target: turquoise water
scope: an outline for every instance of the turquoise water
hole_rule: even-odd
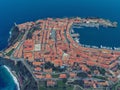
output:
[[[34,21],[41,18],[52,17],[74,17],[78,16],[83,17],[99,17],[112,20],[113,21],[118,21],[116,22],[120,23],[120,0],[0,0],[0,49],[2,49],[6,47],[7,46],[7,42],[9,35],[10,28],[14,25],[14,22],[18,23],[17,24],[29,21]],[[88,28],[75,31],[80,33],[80,42],[83,44],[93,45],[100,46],[100,45],[112,47],[120,47],[120,36],[119,38],[120,30],[120,26],[117,27],[119,28],[113,29],[105,29],[97,30],[93,28]],[[2,89],[4,90],[15,90],[14,88],[15,84],[10,84],[14,82],[13,81],[8,72],[3,68],[4,69],[0,69],[0,86],[0,90],[2,90],[1,88],[8,88],[10,89]]]
[[[8,71],[4,66],[0,66],[0,90],[17,90],[17,86],[14,81],[12,77]]]

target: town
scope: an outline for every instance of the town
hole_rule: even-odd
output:
[[[120,72],[119,67],[120,53],[119,51],[104,49],[106,48],[92,48],[80,46],[74,39],[75,38],[79,36],[79,34],[72,33],[73,28],[90,27],[94,27],[98,28],[100,27],[109,28],[109,27],[113,28],[117,27],[117,23],[115,22],[111,22],[108,20],[101,19],[97,18],[83,18],[78,17],[74,18],[53,18],[41,19],[34,22],[29,22],[17,25],[15,25],[15,27],[18,31],[19,32],[17,36],[13,42],[9,45],[9,47],[4,50],[4,53],[0,53],[0,56],[14,60],[17,64],[17,61],[22,61],[30,72],[36,81],[43,82],[41,83],[45,82],[44,86],[55,88],[53,87],[59,86],[59,82],[63,80],[64,84],[70,86],[71,88],[76,85],[81,88],[93,88],[101,88],[101,90],[110,90],[111,86],[115,84],[119,80],[120,76],[119,77]]]

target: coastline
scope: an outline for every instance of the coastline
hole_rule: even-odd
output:
[[[18,88],[18,90],[20,90],[19,85],[19,83],[17,79],[13,73],[12,75],[12,73],[8,67],[7,66],[3,66],[6,68],[13,78],[13,79],[15,82]],[[10,32],[10,37],[12,33],[13,32]],[[68,31],[69,33],[71,32],[69,31]],[[88,47],[88,46],[87,45],[87,47]]]
[[[17,77],[14,76],[9,68],[5,65],[3,67],[9,72],[12,77],[14,81],[17,86],[17,90],[20,90],[19,81],[18,83]]]
[[[10,30],[9,32],[8,43],[12,35],[12,30]]]
[[[82,43],[79,42],[78,44],[81,46],[89,48],[103,49],[104,49],[118,51],[120,51],[120,47],[112,47],[111,45],[111,47],[103,45],[98,46],[96,45],[80,44]],[[95,17],[85,17],[87,18],[84,17],[83,19],[99,19],[107,21],[110,23],[112,24],[110,25],[114,25],[109,27],[109,24],[108,27],[105,28],[110,28],[111,27],[116,28],[118,24],[118,22],[113,22],[113,23],[108,19],[101,18]],[[10,40],[13,34],[14,30],[12,27],[10,31],[9,30],[9,35],[7,43],[7,45],[4,49],[0,50],[3,51],[7,48],[8,48],[10,44]],[[74,16],[70,17],[68,18],[70,19],[72,19],[76,17]],[[61,19],[66,18],[68,17],[61,17],[63,18]],[[99,27],[103,26],[101,25],[103,24],[99,25]],[[48,18],[43,18],[43,20],[46,19]],[[114,24],[114,23],[116,23],[115,27]],[[73,27],[71,28],[74,30]],[[16,26],[15,24],[14,28]],[[103,27],[105,27],[104,24]],[[81,18],[83,17],[78,17]],[[55,19],[57,18],[52,18]],[[42,19],[37,19],[40,20]],[[82,26],[81,28],[83,28]],[[37,20],[36,19],[36,21],[37,21]],[[90,28],[90,27],[89,26],[89,28]],[[96,28],[97,28],[97,27],[96,26]],[[70,32],[71,32],[71,31],[70,30]],[[75,33],[76,32],[74,32],[74,33]],[[78,37],[78,39],[79,39],[79,38]],[[102,46],[102,47],[101,48],[101,46]]]
[[[12,76],[14,80],[13,83],[15,80],[16,89],[19,90],[34,90],[32,89],[34,86],[35,90],[38,90],[37,83],[27,69],[23,64],[21,61],[18,61],[16,65],[15,66],[15,62],[13,60],[4,58],[2,57],[0,57],[0,65],[7,67],[6,69],[10,71],[7,73],[11,72],[11,76]],[[15,71],[15,73],[13,72],[11,71]]]
[[[111,46],[101,45],[97,46],[99,45],[95,45],[85,44],[80,43],[80,36],[76,38],[79,40],[76,40],[72,37],[74,41],[78,43],[79,45],[79,46],[87,48],[100,49],[112,50],[113,51],[120,52],[120,47]],[[76,34],[75,30],[73,29],[77,29],[72,27],[71,26],[70,32],[70,36],[72,34]],[[79,27],[79,29],[83,28],[84,27]],[[79,35],[81,34],[77,32]],[[106,27],[109,28],[111,27]],[[90,27],[89,26],[89,28],[90,28]]]
[[[7,43],[5,48],[0,48],[0,51],[2,51],[6,50],[9,46],[8,44],[10,39],[12,35],[12,30],[10,30],[9,33],[8,40],[7,38]]]

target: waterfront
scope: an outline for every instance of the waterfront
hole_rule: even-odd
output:
[[[9,32],[11,28],[14,24],[15,21],[17,24],[22,23],[28,21],[34,21],[41,18],[54,17],[74,17],[78,16],[83,17],[99,17],[109,19],[115,21],[117,21],[119,25],[120,21],[118,20],[120,20],[119,15],[120,17],[120,4],[119,6],[120,1],[119,0],[113,1],[115,0],[103,0],[99,1],[95,0],[91,1],[87,0],[55,0],[51,1],[47,0],[40,0],[32,1],[34,0],[29,0],[29,2],[24,0],[18,0],[20,1],[13,0],[12,2],[7,0],[1,0],[0,3],[1,3],[0,8],[1,8],[0,13],[1,11],[0,18],[1,21],[0,26],[0,49],[2,49],[6,47],[7,45],[7,41],[9,36]],[[85,28],[78,31],[80,34],[80,41],[82,44],[99,46],[101,45],[111,47],[120,47],[119,43],[120,41],[119,35],[120,31],[120,28],[118,25],[118,28],[114,28],[102,30],[99,31],[94,28],[87,28],[85,31]],[[5,80],[0,80],[3,81]],[[106,5],[107,3],[107,7]],[[2,75],[1,73],[0,75]],[[6,85],[5,87],[7,87]],[[107,39],[104,39],[105,38]]]
[[[66,73],[65,72],[60,70],[59,76],[58,74],[59,79],[63,78],[67,78],[66,75],[70,76],[69,74],[71,71],[78,70],[81,70],[86,73],[90,71],[90,67],[98,66],[96,67],[102,68],[106,70],[111,70],[115,73],[119,71],[118,64],[118,58],[120,54],[120,52],[109,50],[103,49],[99,49],[87,48],[79,46],[73,39],[74,38],[79,36],[79,34],[69,33],[73,31],[74,32],[71,27],[76,27],[76,28],[84,22],[84,25],[81,25],[85,27],[87,23],[87,27],[92,25],[92,27],[97,27],[101,26],[102,27],[115,28],[117,25],[110,21],[103,19],[97,19],[99,18],[94,19],[88,18],[87,19],[76,17],[78,18],[58,18],[56,19],[50,18],[38,20],[34,22],[28,22],[21,24],[18,25],[19,31],[19,33],[24,32],[23,38],[19,39],[21,41],[18,43],[16,42],[15,44],[11,45],[11,47],[7,49],[5,53],[9,53],[10,51],[14,49],[14,53],[8,56],[4,56],[13,60],[22,60],[22,62],[26,60],[28,62],[23,64],[25,65],[29,65],[31,66],[27,66],[29,71],[33,73],[33,77],[38,79],[41,80],[56,79],[56,78],[52,76],[52,72],[56,71],[53,66],[58,66],[62,67],[66,66]],[[111,86],[107,84],[109,83],[108,78],[110,81],[113,80],[108,77],[104,82],[103,80],[104,85],[102,84],[101,86],[100,81],[101,80],[93,79],[93,83],[95,80],[99,81],[95,84],[97,84],[98,88],[105,86]],[[105,73],[102,73],[99,71],[100,76],[110,74],[105,71]],[[80,68],[78,69],[77,70],[76,64],[74,66],[74,63],[78,64]],[[89,75],[93,76],[94,79],[94,73],[91,72]],[[50,71],[49,71],[47,75],[46,71],[49,68]],[[117,80],[117,78],[116,78],[118,74],[113,78]],[[49,67],[44,65],[48,64],[49,61]],[[44,53],[45,50],[48,53]],[[19,35],[15,38],[19,37],[20,33]],[[54,27],[54,30],[51,28]],[[94,24],[95,22],[95,26],[93,26]],[[65,73],[65,74],[61,74],[61,73]],[[51,85],[55,85],[55,83]],[[82,80],[85,82],[87,81]],[[84,84],[87,85],[87,84],[88,83]]]
[[[100,27],[99,29],[97,28],[91,28],[83,27],[85,28],[80,28],[78,29],[74,28],[74,32],[77,33],[81,34],[80,35],[79,38],[78,36],[80,44],[87,45],[91,47],[94,46],[99,47],[97,48],[103,47],[115,49],[116,48],[120,48],[120,40],[119,38],[120,30],[117,26],[117,28],[104,28]]]
[[[119,25],[120,8],[119,3],[120,2],[119,0],[113,1],[115,0],[103,0],[99,1],[93,0],[94,1],[84,0],[65,0],[67,1],[61,0],[55,0],[51,1],[47,0],[40,0],[42,1],[36,0],[35,2],[31,0],[29,2],[27,1],[22,0],[18,1],[15,0],[11,1],[3,0],[1,1],[0,2],[1,4],[0,9],[1,7],[1,12],[0,19],[2,23],[0,25],[0,30],[2,31],[0,34],[0,49],[2,49],[6,47],[7,46],[7,42],[9,35],[10,28],[14,25],[14,22],[18,23],[16,24],[22,23],[28,21],[33,21],[37,20],[41,18],[52,17],[74,17],[78,16],[83,17],[99,17],[109,19],[115,21],[117,21]],[[113,34],[111,41],[112,42],[114,41],[114,37],[116,37],[116,32],[117,30],[118,34],[120,32],[118,30],[114,29],[116,30],[112,32]],[[103,40],[101,44],[104,46],[106,45],[106,39],[105,41]],[[101,35],[97,38],[102,38],[102,33],[100,33]],[[115,44],[115,47],[119,47],[119,46],[118,42],[116,46]],[[96,42],[92,42],[91,44],[95,45]],[[109,35],[110,32],[106,31],[105,33],[107,33]],[[89,44],[90,43],[82,42],[85,44]],[[118,37],[117,38],[120,42],[120,38]],[[110,47],[112,46],[108,44],[109,48]],[[88,33],[87,31],[86,35]],[[66,7],[67,4],[67,9]],[[106,5],[107,3],[107,7]],[[21,6],[22,4],[22,8]],[[22,16],[21,14],[22,12]],[[109,39],[108,37],[107,39]],[[88,39],[87,41],[89,41]],[[98,45],[97,43],[96,45]]]

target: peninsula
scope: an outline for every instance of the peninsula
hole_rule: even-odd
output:
[[[100,28],[98,27],[111,28],[116,28],[117,26],[117,22],[111,22],[111,21],[100,18],[83,18],[78,17],[74,18],[51,18],[41,19],[34,22],[27,22],[19,25],[15,24],[11,31],[11,35],[9,40],[9,44],[7,48],[2,51],[1,50],[0,56],[3,58],[9,59],[13,61],[15,65],[22,65],[25,69],[24,71],[30,72],[27,75],[31,76],[36,84],[33,84],[40,90],[76,90],[80,90],[84,89],[86,90],[92,88],[99,90],[110,90],[113,88],[115,88],[115,84],[119,82],[120,76],[120,63],[119,65],[120,60],[119,55],[120,57],[120,52],[116,50],[109,50],[105,48],[94,48],[84,47],[78,44],[74,39],[75,38],[79,36],[79,34],[71,32],[74,28],[89,27],[93,27]],[[25,88],[24,87],[23,83],[20,78],[24,76],[20,73],[19,72],[19,76],[18,80],[20,83],[21,89]],[[29,89],[24,89],[27,90],[31,90]],[[22,73],[22,71],[22,69],[20,69]]]

